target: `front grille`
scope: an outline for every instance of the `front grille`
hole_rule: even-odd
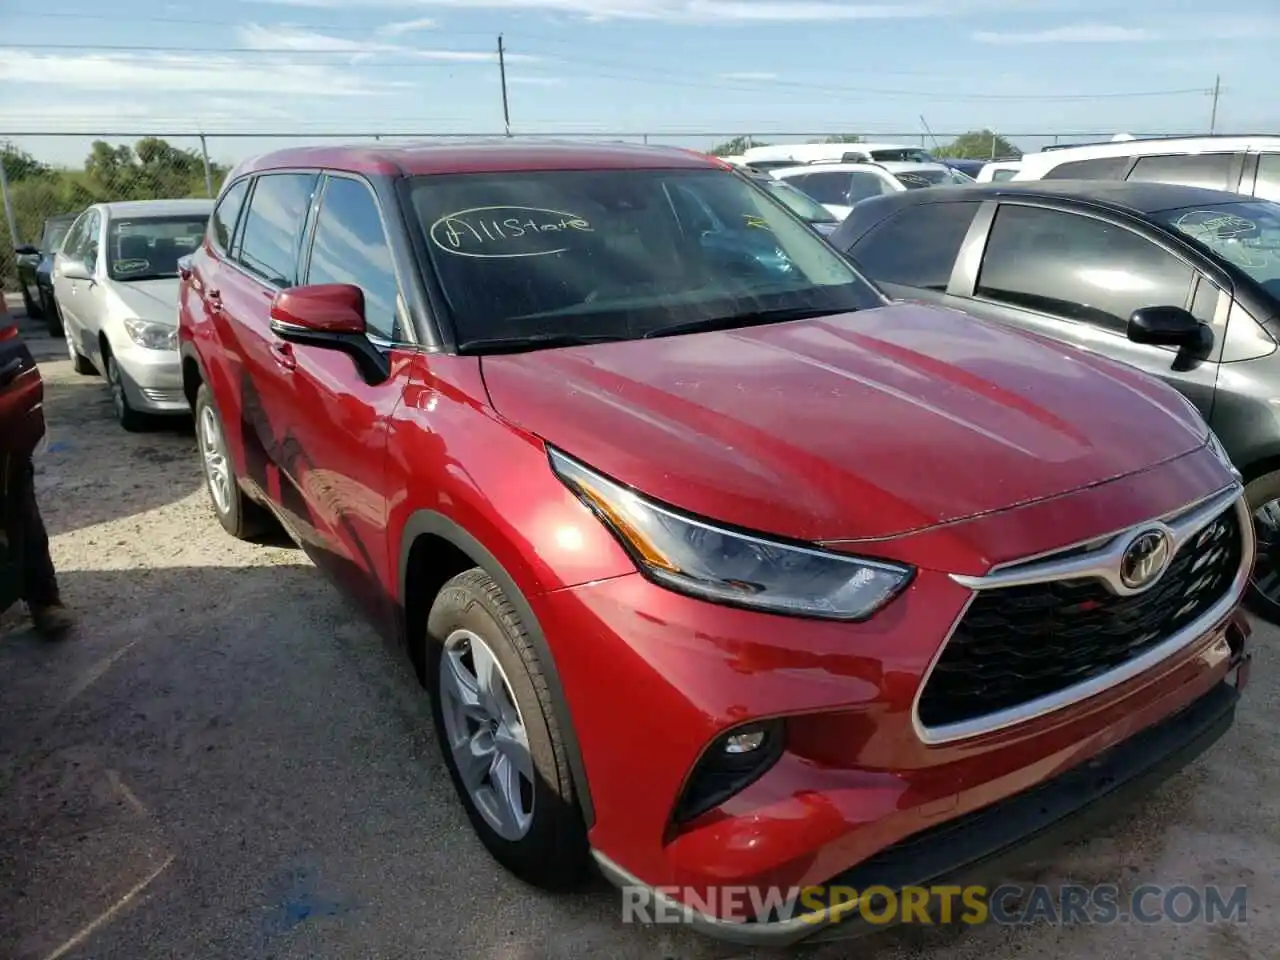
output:
[[[1106,673],[1147,652],[1204,613],[1229,591],[1242,561],[1243,540],[1236,509],[1232,506],[1181,547],[1157,585],[1144,593],[1127,597],[1116,596],[1097,580],[1077,579],[979,590],[925,683],[918,707],[919,720],[927,729],[973,720],[1053,694]]]

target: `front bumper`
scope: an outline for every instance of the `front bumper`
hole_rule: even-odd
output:
[[[1221,737],[1233,724],[1239,693],[1247,680],[1250,655],[1246,652],[1247,623],[1237,615],[1229,622],[1223,637],[1230,650],[1230,675],[1179,711],[1092,758],[1032,787],[910,836],[828,880],[824,886],[864,891],[871,887],[892,891],[998,878],[1004,865],[1028,860],[1111,819],[1193,761]],[[593,855],[605,876],[622,889],[647,889],[647,899],[667,917],[676,916],[699,931],[726,942],[777,947],[796,943],[848,939],[885,929],[883,908],[874,906],[875,924],[867,922],[856,900],[825,909],[748,922],[720,918],[698,912],[648,887],[598,850]]]
[[[190,407],[182,389],[180,356],[177,350],[167,351],[146,349],[130,342],[127,347],[115,346],[115,355],[121,371],[126,395],[131,406],[140,411],[152,414],[190,414]]]

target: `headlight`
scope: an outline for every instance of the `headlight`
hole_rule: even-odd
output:
[[[132,340],[141,347],[154,350],[177,350],[177,329],[173,326],[134,319],[126,319],[123,323],[126,331]]]
[[[887,562],[855,558],[818,549],[781,543],[720,527],[661,506],[604,477],[558,451],[549,450],[552,469],[612,531],[648,578],[663,586],[704,599],[776,613],[850,621],[866,619],[896,596],[911,581],[912,568]]]
[[[1241,473],[1235,466],[1221,441],[1211,429],[1207,429],[1207,445],[1209,449],[1219,460],[1223,465],[1235,475],[1237,479],[1243,479]]]

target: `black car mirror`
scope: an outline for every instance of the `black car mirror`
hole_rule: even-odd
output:
[[[1161,346],[1194,347],[1200,344],[1204,337],[1204,327],[1190,312],[1181,307],[1173,306],[1154,306],[1137,309],[1130,317],[1127,328],[1128,339],[1135,343]]]
[[[20,256],[40,256],[40,250],[33,245],[27,244],[15,247],[15,253]]]

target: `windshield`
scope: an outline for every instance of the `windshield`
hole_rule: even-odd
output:
[[[411,198],[439,284],[450,308],[460,347],[534,338],[630,339],[666,328],[705,322],[727,327],[763,321],[762,315],[839,313],[882,304],[881,295],[786,206],[733,172],[718,170],[623,170],[511,172],[419,177],[410,182]]]
[[[1237,267],[1274,297],[1280,300],[1280,205],[1264,201],[1242,201],[1182,208],[1154,213],[1153,217],[1170,225],[1192,238]]]
[[[116,219],[110,223],[107,252],[107,265],[110,278],[119,281],[135,281],[176,277],[178,273],[178,260],[196,249],[202,241],[209,216],[187,214],[178,216]]]
[[[976,182],[963,173],[947,168],[926,168],[921,170],[895,171],[894,175],[907,189],[916,189],[944,185],[961,185]]]
[[[758,181],[773,193],[797,215],[812,223],[835,223],[839,221],[824,206],[793,185],[774,178]]]
[[[878,162],[913,162],[928,163],[935,162],[935,158],[925,150],[916,148],[896,148],[894,149],[881,149],[871,151],[871,159]]]
[[[57,252],[75,218],[63,220],[53,220],[46,222],[39,248],[43,254],[49,255]]]

